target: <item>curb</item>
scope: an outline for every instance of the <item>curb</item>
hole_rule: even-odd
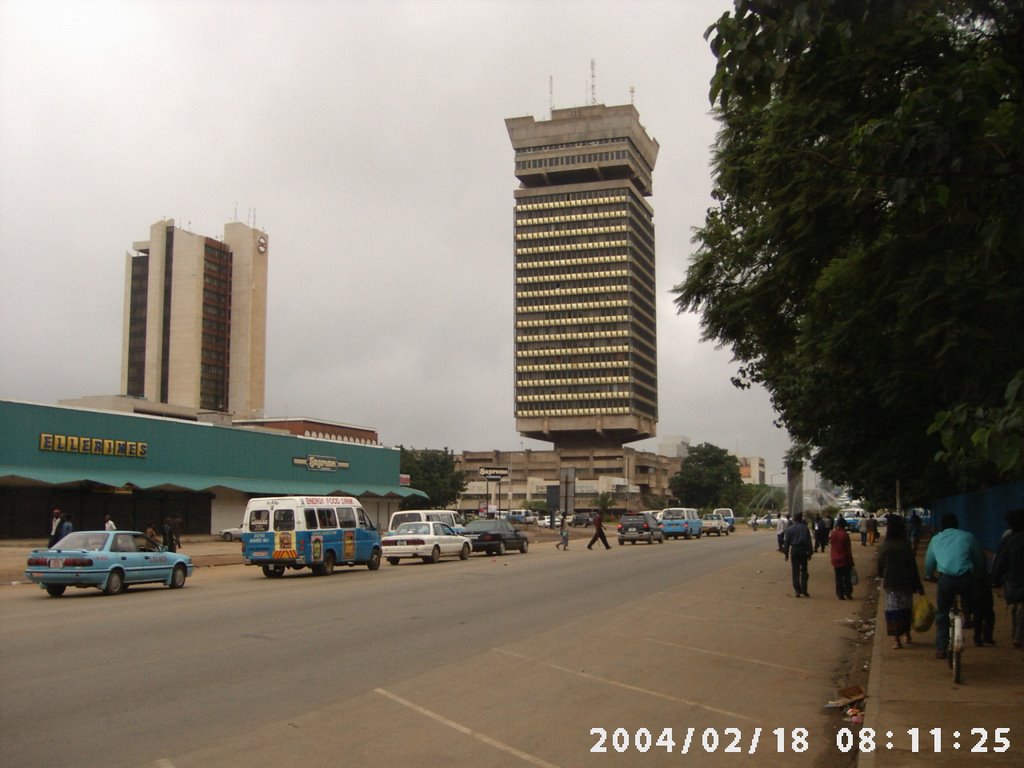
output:
[[[864,726],[876,728],[880,718],[881,702],[880,698],[881,684],[881,676],[880,672],[882,661],[883,638],[887,637],[884,631],[885,627],[885,600],[881,598],[881,586],[878,582],[875,587],[879,592],[877,603],[875,621],[875,632],[868,676],[867,695],[864,713]],[[856,764],[858,768],[875,768],[877,751],[872,752],[858,752]]]

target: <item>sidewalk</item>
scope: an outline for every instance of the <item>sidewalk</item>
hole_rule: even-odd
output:
[[[876,751],[859,755],[859,768],[935,766],[1019,766],[1024,764],[1024,650],[1013,648],[1010,638],[1010,613],[999,591],[995,592],[995,646],[976,647],[969,632],[963,656],[962,684],[954,684],[948,662],[935,658],[935,628],[923,635],[914,635],[914,644],[896,651],[885,633],[884,602],[880,593],[864,721],[865,728],[874,728]],[[995,752],[997,728],[1008,729],[1009,751]],[[864,549],[854,542],[854,556],[863,575],[874,571],[866,568]],[[910,729],[918,729],[918,752],[912,752]],[[925,582],[926,595],[935,603],[936,584]],[[920,546],[918,556],[921,575],[926,547]],[[936,737],[941,735],[941,751],[937,750]]]
[[[807,617],[788,627],[795,636],[821,633],[823,622],[876,601],[874,635],[868,627],[856,628],[854,620],[835,621],[836,632],[855,641],[857,634],[871,642],[869,671],[850,669],[851,680],[866,679],[863,729],[873,729],[875,750],[859,754],[859,768],[914,768],[918,766],[1020,766],[1024,757],[1024,651],[1013,648],[1009,638],[1010,626],[1009,612],[1001,596],[996,596],[995,646],[975,647],[970,637],[963,658],[963,684],[954,685],[948,664],[934,657],[934,628],[925,635],[915,635],[913,645],[895,651],[885,633],[884,604],[874,573],[874,547],[863,548],[855,540],[853,550],[861,578],[853,603],[839,603],[832,594],[831,573],[827,553],[812,558],[812,602],[821,601],[829,610],[800,614]],[[240,544],[194,535],[183,540],[182,551],[190,555],[198,568],[241,563]],[[29,550],[46,542],[0,541],[0,588],[23,581],[24,564]],[[770,578],[779,585],[788,584],[788,569],[779,556],[777,572],[773,565]],[[1008,729],[1009,751],[997,753],[996,729]],[[554,534],[538,535],[537,546],[553,546]],[[765,601],[790,600],[781,586]],[[917,729],[918,751],[912,751],[910,729]],[[766,550],[774,553],[773,536],[764,535]],[[861,726],[848,721],[839,723],[856,734]],[[935,729],[941,729],[941,751],[935,750]],[[935,584],[925,583],[926,592],[934,602]],[[833,754],[839,764],[842,753],[837,746]],[[918,556],[923,562],[924,546]]]

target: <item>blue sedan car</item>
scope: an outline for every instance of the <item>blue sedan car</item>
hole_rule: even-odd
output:
[[[130,585],[146,583],[162,583],[173,589],[184,587],[186,578],[192,575],[194,567],[189,555],[172,552],[139,531],[74,531],[49,549],[36,549],[30,553],[25,574],[26,579],[41,585],[52,598],[62,596],[68,586],[98,588],[108,595],[121,593]]]

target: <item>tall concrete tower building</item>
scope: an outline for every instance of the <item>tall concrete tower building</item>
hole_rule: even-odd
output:
[[[593,105],[552,111],[550,120],[538,121],[528,116],[505,120],[515,155],[515,174],[521,185],[514,191],[515,281],[515,409],[517,430],[525,436],[553,442],[556,450],[589,447],[612,447],[656,435],[657,385],[654,212],[647,199],[652,193],[652,176],[659,146],[645,131],[634,106]]]
[[[152,224],[149,240],[133,243],[134,253],[126,253],[124,327],[121,382],[123,394],[194,409],[231,413],[240,419],[264,415],[268,239],[265,233],[238,222],[226,224],[222,242],[178,228],[171,219]]]

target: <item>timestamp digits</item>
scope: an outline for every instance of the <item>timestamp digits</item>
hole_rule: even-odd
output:
[[[722,729],[689,727],[676,729],[669,727],[658,729],[639,728],[634,731],[621,727],[612,729],[594,727],[589,730],[594,740],[590,749],[591,753],[625,752],[634,751],[641,753],[660,751],[685,755],[692,753],[743,753],[753,755],[761,749],[778,753],[803,753],[810,748],[809,733],[807,729],[799,727],[789,729],[780,727],[768,730],[757,726],[748,730],[732,727]]]
[[[934,753],[963,751],[969,753],[1005,753],[1011,749],[1010,728],[988,728],[978,727],[962,730],[951,730],[938,727],[927,729],[915,727],[900,731],[878,731],[872,728],[853,729],[846,727],[837,730],[835,746],[842,753],[856,752],[867,753],[884,750],[902,749],[913,753],[926,752]]]

